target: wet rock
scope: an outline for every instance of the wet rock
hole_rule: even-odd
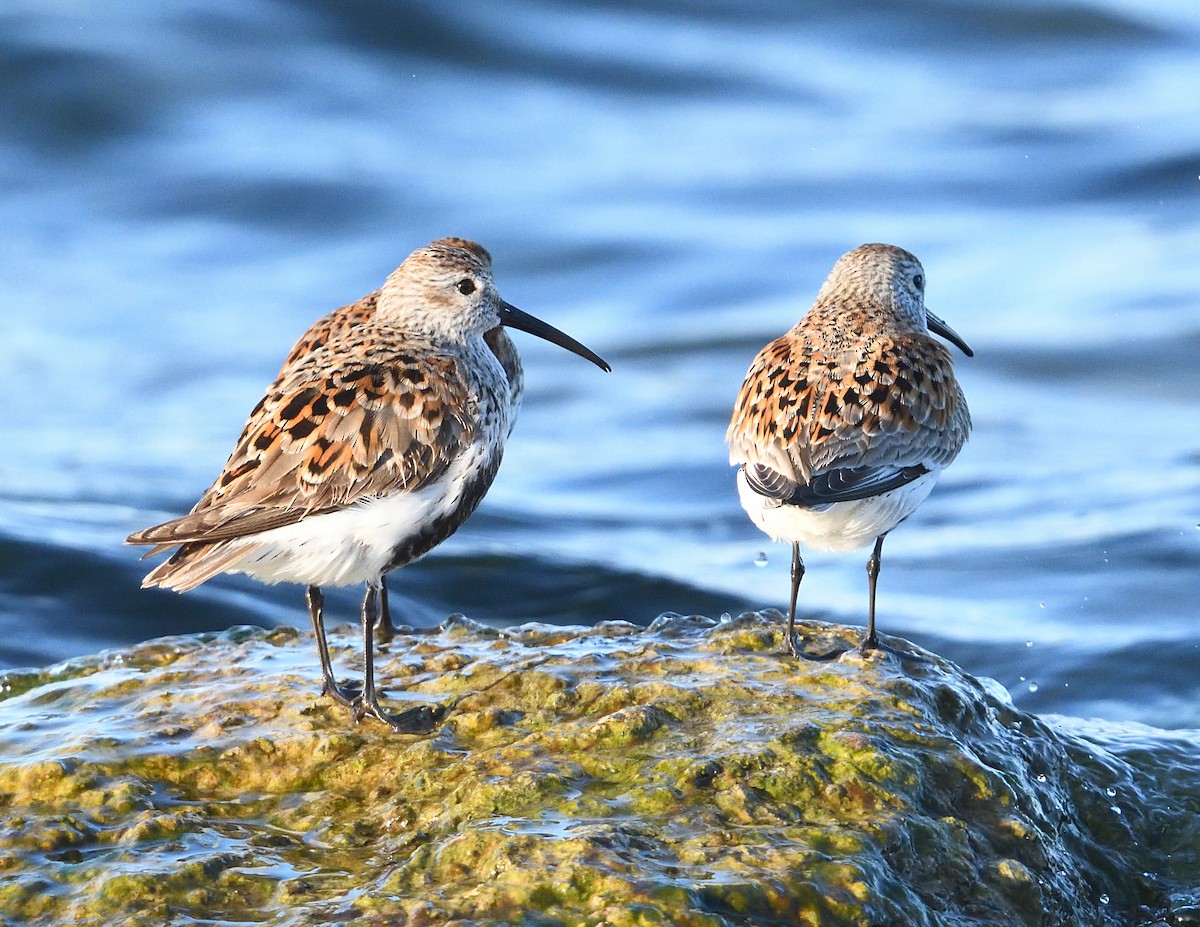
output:
[[[462,620],[400,637],[378,664],[392,701],[451,705],[446,722],[430,737],[397,736],[371,720],[355,726],[344,710],[320,696],[313,640],[292,630],[235,629],[225,634],[166,639],[37,672],[0,676],[0,922],[40,924],[272,923],[636,925],[1117,925],[1170,919],[1171,898],[1192,898],[1194,870],[1172,869],[1162,834],[1177,842],[1196,836],[1195,824],[1178,822],[1133,748],[1122,752],[1017,711],[998,690],[901,641],[918,659],[852,651],[826,663],[782,657],[779,615],[765,612],[723,622],[666,615],[646,630],[619,621],[587,629],[533,626],[497,632]],[[856,633],[816,623],[800,626],[806,649],[816,653],[855,644]],[[362,669],[354,633],[333,634],[335,661]]]

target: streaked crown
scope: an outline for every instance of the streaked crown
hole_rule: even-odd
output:
[[[448,340],[460,342],[473,335],[481,335],[499,326],[501,299],[493,281],[491,255],[482,245],[460,238],[442,238],[414,251],[387,279],[380,290],[376,315],[380,321]]]
[[[890,244],[868,243],[847,252],[838,259],[816,297],[813,308],[836,306],[881,310],[891,315],[902,330],[928,332],[928,321],[924,303],[925,273],[919,260],[908,251]]]

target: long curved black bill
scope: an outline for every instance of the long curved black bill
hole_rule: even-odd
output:
[[[503,326],[519,329],[560,346],[592,362],[606,372],[612,372],[609,364],[587,347],[551,325],[501,300],[500,305],[500,321]]]
[[[973,351],[961,337],[940,318],[926,308],[927,322],[929,330],[954,344],[968,357],[974,357]]]

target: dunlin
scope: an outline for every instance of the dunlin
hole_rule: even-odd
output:
[[[283,376],[290,367],[306,355],[323,346],[334,337],[356,328],[374,318],[381,291],[377,290],[354,302],[337,308],[314,322],[294,344],[282,365],[279,376]],[[516,420],[515,410],[519,408],[523,394],[524,382],[523,370],[514,344],[502,326],[485,333],[484,338],[503,368],[509,385],[510,402],[514,413],[510,415],[509,434]],[[395,637],[395,627],[391,615],[386,577],[380,580],[378,623],[376,629],[377,643],[387,643]],[[461,238],[444,238],[437,243],[450,247],[459,247],[473,252],[490,267],[491,261],[490,253],[475,243]]]
[[[970,347],[924,304],[925,273],[915,256],[890,244],[865,244],[840,257],[806,315],[785,335],[766,346],[754,360],[738,396],[727,435],[741,502],[753,522],[773,539],[792,542],[792,566],[787,638],[789,652],[800,657],[794,634],[797,594],[805,571],[800,544],[828,550],[853,550],[875,543],[868,563],[869,609],[864,649],[879,646],[875,628],[876,587],[884,538],[926,499],[943,468],[955,459],[972,427],[967,403],[953,373],[950,351],[928,333],[940,335],[973,357]]]
[[[355,719],[371,715],[399,732],[426,733],[441,718],[442,709],[422,705],[394,715],[381,708],[374,673],[374,638],[384,574],[422,556],[454,532],[476,508],[495,477],[521,396],[521,364],[502,326],[521,329],[563,347],[609,370],[601,358],[568,335],[501,300],[493,281],[490,255],[481,246],[461,239],[442,239],[412,253],[376,293],[324,317],[300,339],[267,393],[252,412],[223,471],[187,516],[134,533],[127,543],[155,545],[150,554],[178,547],[142,584],[187,591],[220,573],[243,573],[269,583],[293,582],[305,585],[327,693],[352,709]],[[363,686],[357,693],[336,683],[325,636],[321,587],[366,583],[361,615],[365,658]]]

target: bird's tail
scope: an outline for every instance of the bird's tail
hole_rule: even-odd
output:
[[[142,581],[142,588],[160,587],[181,592],[187,592],[216,575],[227,570],[252,552],[253,548],[243,543],[239,544],[224,541],[212,543],[188,543],[183,545],[172,556],[149,573]]]

